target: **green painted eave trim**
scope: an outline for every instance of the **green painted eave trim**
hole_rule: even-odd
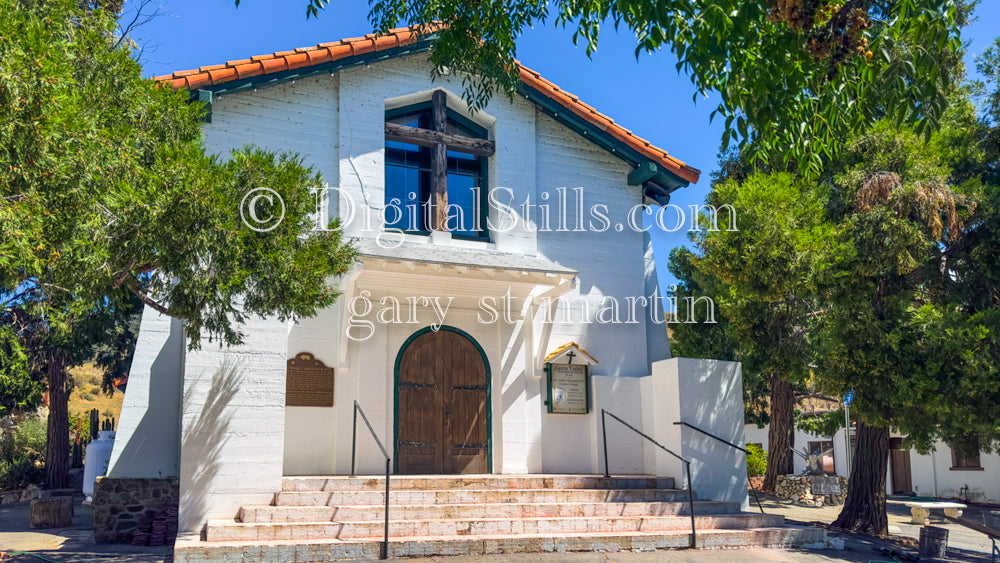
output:
[[[209,90],[199,89],[192,93],[192,100],[204,103],[205,114],[203,116],[203,121],[207,123],[212,123],[212,114],[213,92]]]
[[[636,168],[629,175],[629,185],[641,185],[641,182],[633,182],[633,173],[637,178],[654,171],[651,175],[642,181],[653,180],[671,191],[688,186],[690,182],[664,169],[637,151],[573,112],[559,104],[536,89],[521,83],[518,88],[518,92],[541,109],[544,113],[587,139],[591,142],[630,164]]]

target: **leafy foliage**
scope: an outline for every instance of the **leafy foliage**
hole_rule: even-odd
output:
[[[312,315],[335,300],[338,291],[328,281],[351,266],[354,249],[341,243],[338,230],[315,230],[315,204],[314,191],[323,186],[321,178],[295,155],[274,153],[251,147],[235,151],[227,160],[207,153],[201,141],[202,105],[189,102],[189,96],[145,79],[127,41],[115,36],[118,3],[104,5],[66,0],[31,2],[0,0],[0,209],[0,290],[5,316],[27,354],[33,374],[47,378],[51,400],[47,483],[55,487],[66,486],[67,368],[95,357],[111,379],[128,365],[140,303],[157,312],[183,320],[190,348],[199,346],[203,337],[230,345],[243,341],[240,326],[248,315],[285,319]],[[267,186],[284,200],[284,220],[270,232],[258,232],[242,224],[240,205],[248,190]]]
[[[882,118],[916,124],[918,131],[933,131],[945,110],[947,88],[962,47],[959,31],[976,0],[562,0],[555,2],[520,0],[469,2],[463,0],[370,0],[372,25],[382,33],[405,22],[424,32],[435,31],[440,35],[429,55],[439,71],[446,68],[462,73],[469,102],[482,108],[497,89],[511,96],[517,87],[516,40],[526,30],[550,21],[575,30],[573,40],[584,44],[589,55],[596,51],[602,26],[609,24],[630,30],[636,35],[636,54],[668,49],[677,56],[676,70],[685,72],[700,93],[717,92],[722,99],[713,114],[725,119],[723,149],[733,140],[756,148],[755,159],[790,163],[815,176],[821,172],[824,160],[836,156],[843,138]],[[316,17],[329,0],[307,0],[307,17]]]
[[[42,472],[39,465],[45,461],[46,439],[46,429],[44,424],[41,420],[34,418],[25,419],[14,431],[7,431],[0,435],[0,488],[12,488],[38,482],[41,478]]]
[[[835,410],[824,412],[815,416],[805,416],[797,411],[795,423],[795,427],[816,436],[827,437],[832,437],[837,432],[845,426],[845,414],[843,409]]]
[[[294,155],[278,155],[258,149],[237,150],[227,162],[206,154],[200,140],[201,106],[187,103],[187,93],[175,92],[146,80],[126,47],[109,48],[115,24],[113,17],[98,9],[83,15],[71,0],[27,4],[6,0],[0,6],[0,54],[5,62],[0,72],[0,137],[5,165],[0,172],[1,197],[9,204],[0,209],[0,285],[12,293],[30,281],[50,305],[57,299],[88,304],[81,307],[90,311],[110,297],[126,307],[129,293],[159,311],[182,319],[194,346],[203,334],[231,344],[241,341],[238,326],[245,315],[279,316],[310,315],[333,301],[337,292],[325,282],[330,275],[344,270],[352,253],[335,231],[313,231],[315,202],[311,189],[322,187],[320,178]],[[244,227],[238,209],[245,192],[259,185],[274,189],[285,202],[285,220],[274,230],[263,234]],[[66,306],[48,307],[45,315]]]
[[[0,326],[0,415],[11,409],[21,409],[30,410],[35,408],[40,403],[42,394],[42,385],[32,377],[28,357],[17,335],[11,326],[5,324]]]
[[[748,444],[746,448],[748,452],[747,459],[747,471],[749,477],[759,477],[765,474],[767,466],[767,452],[759,446],[755,444]]]

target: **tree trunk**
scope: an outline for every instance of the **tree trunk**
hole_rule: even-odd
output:
[[[869,426],[859,420],[857,424],[857,445],[848,486],[848,494],[842,511],[833,525],[853,532],[884,537],[888,532],[886,505],[886,480],[889,450],[889,428]]]
[[[768,436],[768,454],[767,465],[763,483],[761,490],[774,493],[778,476],[793,473],[794,469],[791,449],[794,445],[794,412],[795,398],[793,385],[779,375],[771,375],[770,418]]]
[[[49,409],[47,435],[46,472],[46,487],[50,489],[68,488],[69,442],[68,401],[67,376],[67,363],[64,355],[57,352],[50,352],[46,368],[48,381],[49,399]]]

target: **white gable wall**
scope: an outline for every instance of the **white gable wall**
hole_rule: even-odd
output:
[[[637,307],[635,323],[628,323],[627,298],[642,296],[644,291],[643,233],[628,228],[626,221],[630,209],[641,202],[640,188],[626,185],[630,166],[539,111],[536,115],[536,200],[539,205],[549,204],[551,231],[538,233],[538,254],[579,271],[579,282],[576,288],[560,299],[548,340],[540,344],[545,352],[569,341],[576,342],[601,363],[592,368],[593,375],[636,377],[648,375],[644,307]],[[599,411],[598,407],[588,415],[586,424],[581,424],[581,415],[543,414],[543,470],[547,472],[602,471]],[[617,443],[635,443],[629,448],[620,447],[609,462],[616,470],[635,473],[642,469],[642,451],[639,442],[626,436],[619,427],[613,430]],[[620,306],[615,324],[603,324],[598,321],[599,310],[612,300]],[[588,210],[604,204],[612,228],[599,232],[600,222],[591,218]],[[614,409],[610,410],[637,426],[641,425],[636,409]],[[567,217],[565,226],[559,223],[560,199],[566,200]],[[580,192],[576,188],[582,188],[583,224],[579,226],[578,199]],[[629,394],[625,389],[618,389],[619,400]],[[566,187],[565,196],[556,189]]]

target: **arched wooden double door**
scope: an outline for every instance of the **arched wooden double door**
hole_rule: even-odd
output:
[[[396,367],[397,405],[396,436],[397,474],[464,474],[489,472],[489,368],[484,354],[472,339],[456,329],[443,327],[437,331],[426,329],[411,337],[400,352]]]

